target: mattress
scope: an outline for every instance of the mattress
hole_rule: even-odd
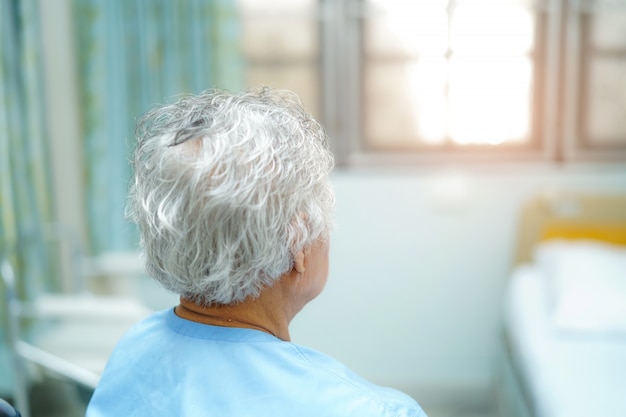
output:
[[[529,402],[528,407],[536,417],[587,417],[591,416],[612,417],[626,417],[626,333],[580,331],[555,326],[554,317],[550,309],[552,293],[546,283],[544,270],[535,265],[526,264],[515,268],[509,284],[505,306],[505,326],[511,358],[526,397]]]

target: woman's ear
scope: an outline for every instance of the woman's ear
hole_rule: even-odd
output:
[[[304,273],[305,269],[305,251],[304,247],[300,248],[297,252],[293,252],[295,247],[305,231],[308,229],[307,222],[307,216],[303,213],[298,213],[292,220],[290,229],[291,235],[290,244],[293,255],[294,264],[293,269],[300,274]]]
[[[300,274],[304,273],[305,271],[305,259],[304,248],[303,248],[294,254],[294,269]]]

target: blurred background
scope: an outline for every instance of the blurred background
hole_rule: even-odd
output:
[[[522,210],[536,196],[557,196],[563,193],[626,194],[626,0],[40,0],[0,0],[0,250],[3,277],[0,340],[0,396],[15,401],[26,394],[33,415],[79,415],[90,394],[90,378],[66,374],[56,366],[34,366],[42,352],[16,352],[16,339],[35,341],[44,335],[52,337],[45,348],[69,363],[80,357],[76,345],[97,343],[86,350],[97,355],[80,363],[96,375],[120,329],[98,330],[90,322],[58,336],[52,331],[64,315],[94,317],[107,308],[130,315],[115,322],[123,327],[144,311],[167,308],[177,301],[142,274],[136,228],[125,220],[124,213],[135,119],[152,106],[212,87],[234,90],[261,85],[293,90],[328,131],[338,164],[332,178],[337,196],[336,227],[332,237],[330,278],[325,291],[294,320],[292,340],[331,354],[373,382],[398,388],[415,397],[432,417],[513,415],[498,408],[499,371],[505,355],[503,347],[504,308],[509,278],[518,261]],[[71,308],[71,298],[48,302],[43,324],[31,317],[15,321],[17,306],[48,294],[64,296],[88,293],[108,300],[101,311],[88,301]]]

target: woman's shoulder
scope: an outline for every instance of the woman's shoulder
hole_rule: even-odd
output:
[[[326,354],[307,347],[295,344],[291,344],[295,354],[311,369],[311,374],[316,378],[320,378],[320,383],[326,384],[329,390],[334,390],[332,394],[338,397],[344,395],[345,404],[354,406],[358,405],[364,408],[359,415],[364,416],[413,417],[426,417],[425,413],[414,399],[401,391],[391,388],[378,385],[362,377],[340,361]],[[370,410],[369,414],[364,410]]]

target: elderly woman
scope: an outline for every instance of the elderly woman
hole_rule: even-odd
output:
[[[296,314],[322,291],[328,275],[329,236],[334,198],[328,177],[334,163],[323,128],[301,108],[295,95],[264,89],[237,94],[211,91],[151,110],[138,122],[133,181],[130,190],[129,215],[139,225],[148,273],[169,290],[181,295],[179,306],[155,314],[132,328],[120,342],[109,361],[87,410],[87,417],[154,416],[318,417],[425,416],[416,402],[400,392],[369,383],[332,358],[290,342],[289,324]]]

